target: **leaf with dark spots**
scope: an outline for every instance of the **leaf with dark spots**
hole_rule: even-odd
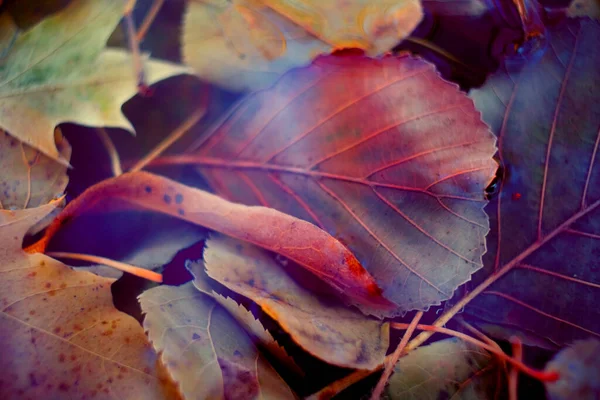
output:
[[[488,230],[488,220],[483,210],[485,189],[494,176],[498,164],[491,158],[496,150],[494,137],[482,121],[471,100],[454,85],[441,79],[431,64],[408,56],[373,59],[351,54],[318,58],[311,66],[287,73],[272,89],[250,95],[212,132],[203,138],[192,154],[162,159],[164,163],[194,163],[217,193],[237,202],[274,208],[316,224],[346,245],[382,288],[385,296],[397,303],[397,308],[380,314],[393,315],[416,309],[425,309],[450,297],[457,286],[469,280],[472,273],[482,267],[481,257],[485,250],[484,237]]]
[[[0,365],[3,373],[0,379],[0,395],[1,399],[92,397],[94,393],[126,399],[163,399],[176,394],[165,394],[165,382],[156,363],[157,356],[152,350],[142,328],[134,318],[117,310],[113,305],[110,287],[113,280],[96,276],[88,272],[74,271],[65,265],[42,254],[27,255],[21,248],[22,238],[28,230],[56,207],[55,202],[41,207],[18,211],[0,211],[0,241],[2,248],[0,259],[0,345],[3,350]],[[128,377],[122,381],[118,376]]]
[[[504,370],[502,363],[486,352],[470,344],[454,338],[439,341],[419,348],[400,359],[386,389],[386,398],[393,399],[437,400],[446,399],[477,400],[489,400],[502,398],[502,385],[506,383]]]
[[[250,299],[260,306],[263,311],[279,323],[295,342],[312,355],[334,365],[350,368],[365,369],[372,369],[383,363],[388,346],[389,334],[389,325],[366,317],[356,310],[349,309],[340,304],[320,298],[312,292],[301,286],[265,251],[249,244],[223,237],[213,238],[208,240],[204,255],[204,260],[207,274],[229,289]],[[200,277],[202,264],[194,264],[194,275]]]
[[[0,181],[0,209],[12,209],[33,208],[46,204],[50,201],[61,196],[68,182],[67,167],[56,162],[47,156],[12,137],[0,128],[0,171],[3,171]],[[62,136],[61,131],[57,128],[54,135],[57,140],[57,146],[59,155],[68,162],[71,154],[71,147],[66,139]]]
[[[229,314],[209,296],[197,290],[191,282],[178,287],[162,286],[148,290],[139,297],[140,303],[145,314],[144,326],[155,349],[161,353],[161,358],[174,381],[178,383],[181,393],[188,399],[256,399],[293,399],[294,395],[286,384],[259,352],[250,338]]]
[[[103,181],[91,187],[69,204],[47,229],[44,239],[38,245],[41,249],[61,227],[63,221],[85,212],[101,199],[120,199],[136,207],[161,213],[185,220],[249,242],[278,253],[300,264],[343,294],[344,298],[367,312],[378,313],[393,308],[393,304],[381,295],[381,290],[350,251],[337,240],[313,224],[270,208],[237,204],[210,193],[184,185],[166,178],[144,172],[134,172]],[[182,197],[182,204],[166,204],[163,196],[176,197],[179,193]]]
[[[485,86],[470,94],[499,138],[499,156],[506,172],[498,195],[487,209],[492,221],[492,229],[488,237],[485,274],[478,278],[479,283],[485,279],[486,286],[481,286],[482,291],[467,308],[467,312],[479,319],[510,328],[515,326],[561,345],[592,336],[600,337],[600,312],[596,304],[600,291],[600,184],[600,36],[600,22],[582,19],[565,21],[549,31],[549,47],[541,59],[530,61],[518,71],[510,73],[505,69],[492,76]]]

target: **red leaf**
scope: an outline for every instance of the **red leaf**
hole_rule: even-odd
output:
[[[488,240],[490,251],[485,267],[492,285],[472,302],[467,311],[478,318],[506,326],[516,326],[562,344],[592,335],[600,336],[600,313],[596,304],[600,293],[600,185],[600,68],[600,24],[590,20],[570,20],[552,29],[549,35],[550,41],[543,58],[529,61],[520,71],[510,74],[505,70],[494,75],[482,89],[474,91],[472,95],[484,116],[499,136],[499,152],[506,171],[500,195],[488,209],[493,225]]]
[[[382,310],[393,308],[393,304],[381,296],[381,290],[350,251],[334,238],[314,225],[282,213],[276,210],[263,207],[250,207],[229,202],[213,194],[189,187],[169,179],[145,172],[134,172],[103,181],[89,188],[66,207],[48,229],[42,243],[46,243],[69,219],[80,214],[100,200],[119,198],[139,207],[163,213],[195,224],[200,225],[278,253],[296,262],[309,270],[342,293],[352,304],[356,304],[359,308]]]
[[[188,162],[196,164],[218,193],[234,201],[271,207],[314,223],[347,245],[384,290],[385,296],[398,304],[397,314],[413,309],[425,309],[450,297],[457,286],[470,279],[470,275],[480,268],[488,222],[484,211],[484,190],[498,167],[492,157],[495,151],[495,140],[474,108],[472,101],[453,85],[441,79],[430,64],[407,56],[375,60],[347,53],[342,57],[320,57],[311,66],[288,73],[271,90],[255,93],[240,104],[213,133],[202,140],[194,155],[176,157],[162,162]]]

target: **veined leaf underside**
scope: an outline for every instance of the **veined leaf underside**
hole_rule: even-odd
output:
[[[383,288],[385,296],[399,304],[399,313],[414,309],[424,309],[450,297],[455,288],[469,279],[470,274],[482,266],[481,257],[485,250],[484,237],[488,230],[488,222],[482,208],[485,204],[484,189],[494,175],[497,164],[491,158],[495,150],[495,141],[468,98],[438,76],[430,64],[406,56],[399,59],[388,58],[376,61],[360,57],[320,58],[309,68],[297,70],[285,76],[272,89],[252,95],[242,103],[199,146],[192,155],[180,157],[196,164],[218,193],[234,201],[272,207],[316,224],[347,245]]]

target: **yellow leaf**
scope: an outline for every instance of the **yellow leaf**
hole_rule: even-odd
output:
[[[5,171],[0,178],[0,209],[17,209],[37,207],[48,203],[51,199],[61,197],[68,182],[67,167],[53,160],[12,137],[0,128],[0,171]],[[71,146],[56,127],[55,135],[60,156],[68,161],[71,154]]]
[[[266,5],[304,28],[325,42],[336,48],[357,48],[365,50],[368,55],[375,56],[388,51],[404,38],[409,35],[421,20],[423,15],[419,0],[332,0],[328,1],[318,0],[262,0]]]
[[[120,19],[124,3],[119,0],[83,0],[73,2],[63,10],[46,19],[17,38],[7,55],[0,63],[0,127],[27,144],[66,165],[67,161],[58,154],[53,137],[54,127],[63,122],[73,122],[89,126],[111,126],[134,130],[120,110],[122,103],[137,93],[137,86],[129,53],[119,50],[102,50],[108,37]],[[186,68],[165,62],[151,61],[145,65],[149,84],[170,76],[185,73]],[[6,24],[6,19],[0,22]]]
[[[27,231],[55,208],[58,203],[54,202],[37,208],[17,211],[0,211],[0,242],[2,246],[0,258],[0,345],[3,351],[0,361],[0,399],[44,398],[49,399],[82,398],[157,399],[173,398],[171,393],[167,394],[168,382],[161,374],[160,367],[140,324],[133,318],[114,308],[110,285],[115,280],[99,277],[88,272],[75,271],[63,264],[42,254],[26,254],[21,248],[23,237]]]
[[[314,56],[331,51],[332,47],[318,39],[276,12],[255,2],[244,0],[237,0],[232,4],[227,2],[192,0],[188,5],[184,20],[182,43],[182,51],[185,63],[191,66],[199,77],[236,91],[260,89],[269,85],[289,69],[309,63]]]
[[[192,0],[189,4],[185,18],[182,45],[182,52],[186,63],[192,67],[200,77],[233,90],[256,90],[268,86],[289,69],[305,65],[320,54],[328,53],[335,49],[352,47],[362,49],[372,56],[388,52],[415,28],[423,16],[419,0],[385,0],[374,2],[367,0],[284,0],[235,0],[231,2]]]

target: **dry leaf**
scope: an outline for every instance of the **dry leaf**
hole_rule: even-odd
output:
[[[331,51],[331,47],[271,10],[249,2],[226,3],[220,4],[198,0],[191,0],[188,5],[183,25],[182,52],[185,63],[193,68],[198,76],[232,90],[255,90],[268,86],[289,69],[308,63],[314,56]]]
[[[449,298],[457,287],[471,279],[471,274],[481,268],[489,224],[485,211],[485,190],[498,168],[493,156],[496,151],[494,136],[482,121],[471,100],[454,85],[441,79],[431,64],[407,55],[377,59],[349,54],[320,57],[311,66],[289,72],[271,88],[248,96],[214,129],[199,139],[200,143],[186,155],[171,157],[172,162],[194,164],[216,192],[230,201],[273,208],[315,224],[346,245],[375,279],[387,297],[399,306],[387,316],[417,309],[424,310]]]
[[[186,64],[192,66],[200,77],[233,90],[256,90],[270,85],[282,74],[295,67],[306,65],[317,55],[329,52],[336,48],[355,47],[363,49],[373,55],[381,54],[391,49],[414,29],[423,16],[418,0],[387,0],[374,3],[369,0],[304,1],[298,0],[274,1],[236,0],[232,2],[218,1],[192,0],[189,4],[185,17],[182,50]]]
[[[409,35],[421,20],[423,16],[420,1],[416,0],[315,0],[262,0],[262,2],[325,42],[336,48],[356,48],[365,50],[367,54],[374,56],[382,54],[391,49],[405,37]]]
[[[0,179],[0,208],[11,209],[32,208],[47,204],[50,200],[61,197],[68,182],[67,167],[11,137],[0,128],[0,171],[4,171]],[[55,128],[55,135],[58,151],[61,157],[68,162],[71,155],[71,147],[58,128]]]
[[[53,135],[54,127],[62,122],[73,122],[88,126],[104,126],[119,127],[133,131],[133,127],[120,111],[121,104],[137,93],[137,79],[134,75],[130,54],[121,50],[102,50],[108,37],[119,21],[125,4],[120,0],[83,0],[72,2],[63,10],[51,16],[18,37],[10,50],[0,64],[0,127],[15,137],[52,158],[67,164],[66,160],[60,157],[55,145]],[[174,75],[186,73],[187,69],[170,63],[159,61],[150,61],[145,63],[147,82],[152,83]],[[6,24],[8,20],[2,19],[0,23]]]
[[[334,238],[313,224],[265,207],[253,207],[232,203],[213,194],[187,186],[163,177],[144,172],[136,172],[103,181],[91,187],[69,204],[47,230],[44,244],[58,230],[67,218],[71,218],[84,212],[101,199],[121,199],[135,206],[165,214],[206,227],[239,239],[245,240],[280,254],[298,263],[344,294],[350,302],[371,311],[389,310],[394,305],[381,296],[379,287],[347,248]]]
[[[255,347],[251,339],[227,312],[207,295],[198,291],[190,282],[178,287],[162,286],[148,290],[139,297],[140,303],[145,314],[144,325],[154,346],[161,354],[161,358],[186,399],[293,399],[294,395],[286,384]]]
[[[284,348],[277,343],[273,337],[254,316],[251,312],[231,298],[223,296],[212,290],[209,282],[210,278],[205,274],[203,265],[199,262],[195,263],[191,262],[185,265],[188,270],[195,278],[193,283],[196,288],[203,293],[211,297],[230,313],[252,338],[259,347],[267,351],[274,356],[289,369],[298,375],[304,375],[304,373],[291,357],[287,353]]]
[[[208,240],[204,255],[205,264],[208,275],[229,289],[250,299],[259,305],[263,311],[278,322],[297,344],[313,355],[329,363],[342,367],[362,369],[372,369],[383,363],[389,343],[389,325],[376,320],[367,318],[359,312],[320,298],[294,281],[273,259],[267,252],[249,244],[225,237],[214,237]],[[193,274],[198,277],[199,272]]]
[[[422,400],[455,399],[468,400],[481,400],[498,399],[506,379],[502,363],[484,350],[455,338],[438,341],[429,345],[420,347],[400,359],[385,391],[386,398],[393,400],[409,399]]]
[[[0,258],[0,345],[3,350],[0,365],[3,373],[0,379],[0,398],[7,399],[42,398],[56,399],[85,397],[131,399],[166,399],[165,382],[160,381],[156,363],[156,357],[138,321],[117,310],[113,305],[110,287],[113,280],[99,277],[90,273],[74,271],[65,265],[42,254],[28,255],[21,250],[22,239],[29,228],[55,208],[56,202],[38,208],[16,211],[0,211],[0,242],[3,248]]]

